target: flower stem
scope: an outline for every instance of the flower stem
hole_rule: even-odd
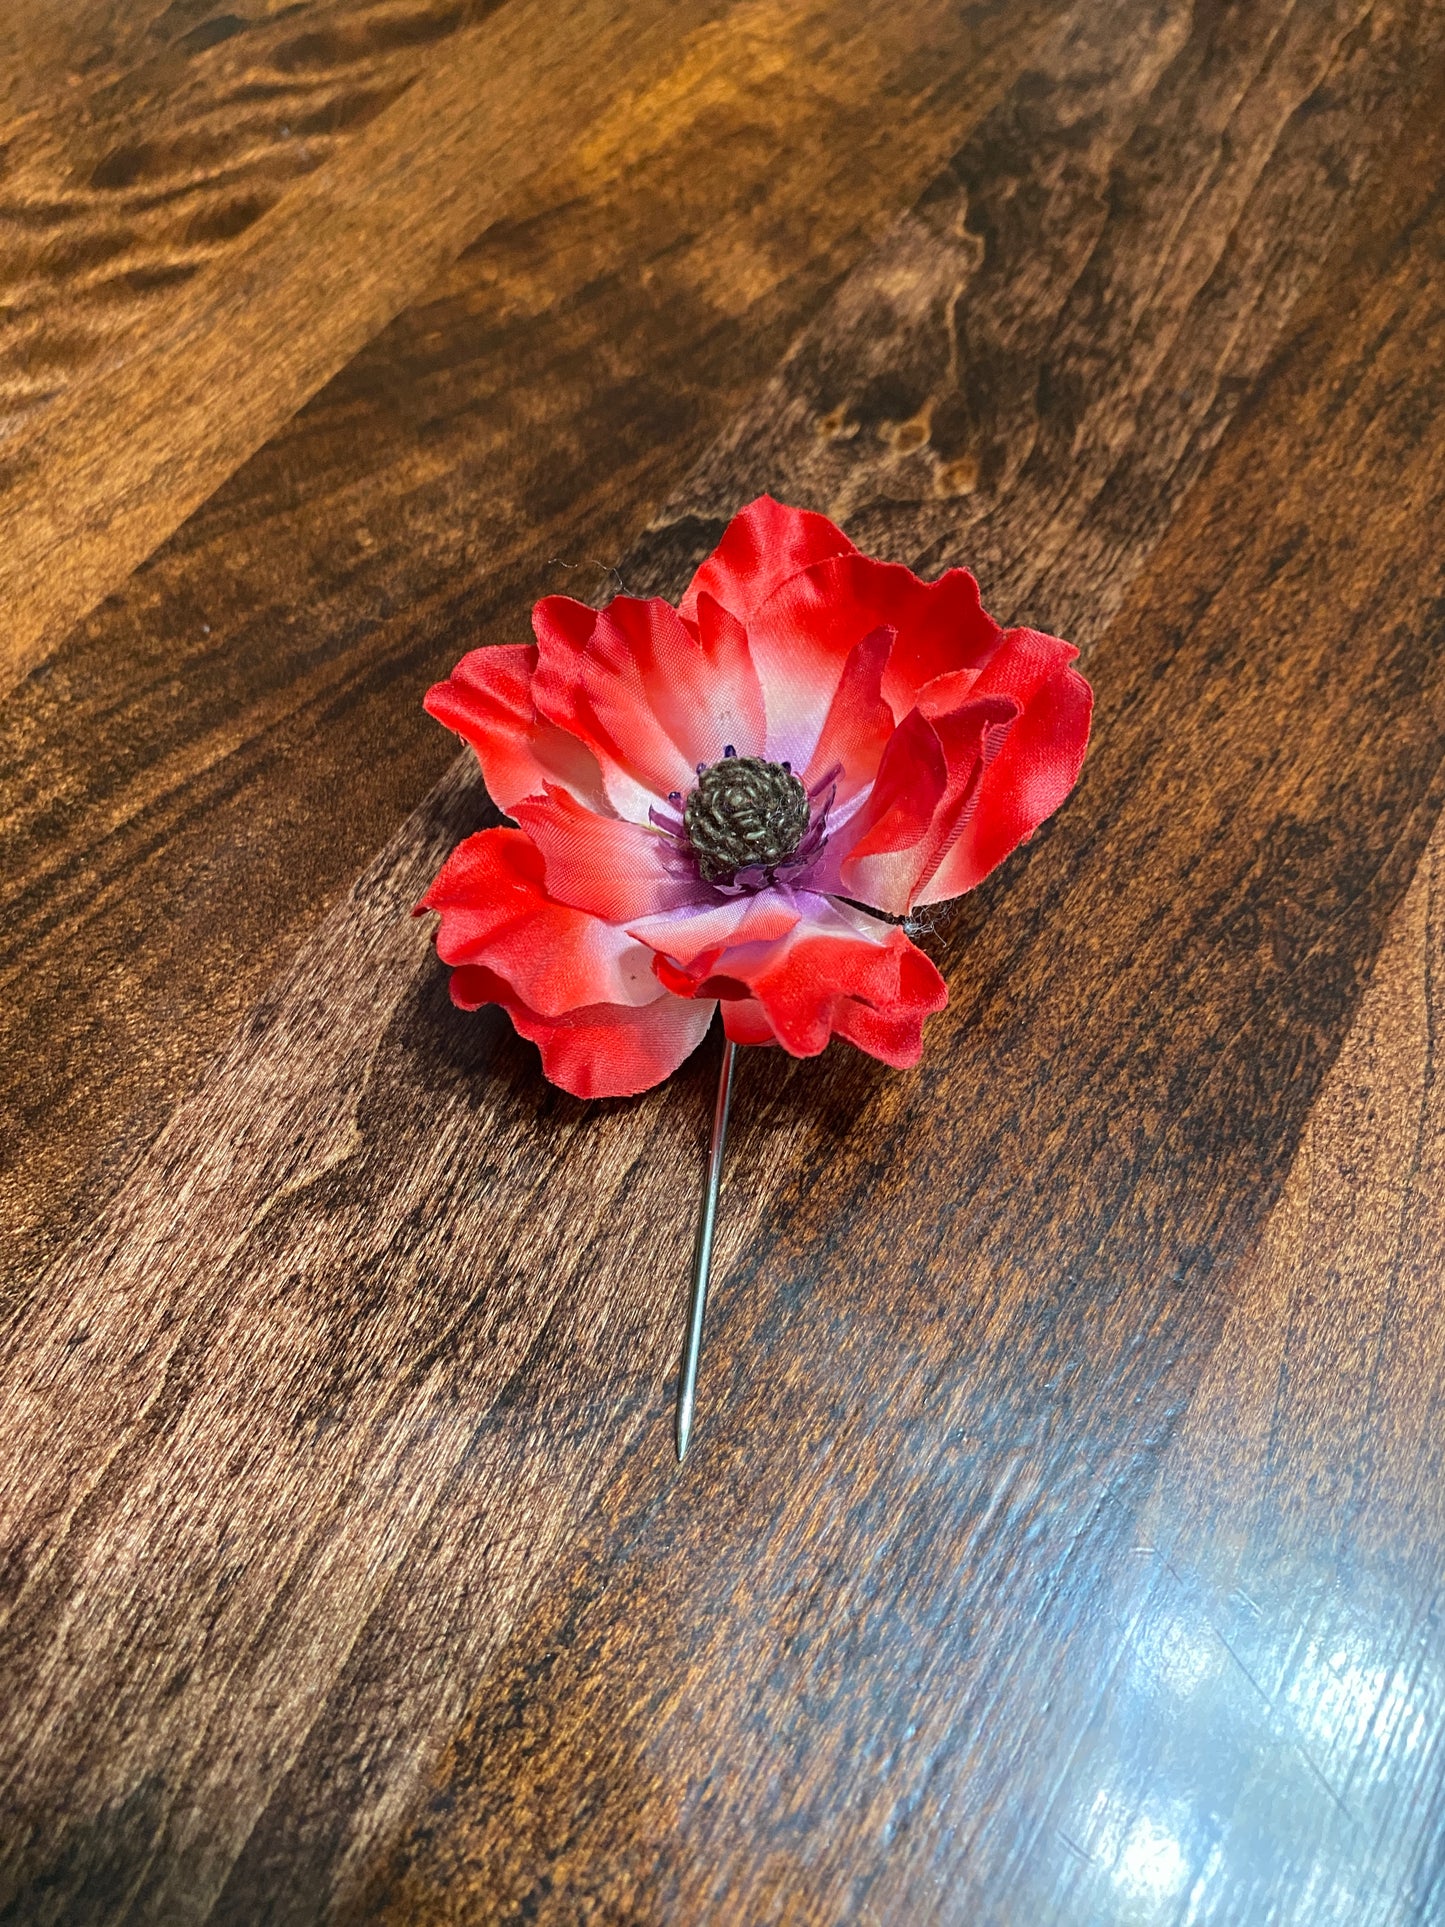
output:
[[[679,1463],[685,1458],[692,1430],[705,1307],[727,1131],[736,1046],[725,1034],[709,1149],[705,1192],[697,1230],[692,1269],[690,1308],[676,1414],[676,1450]]]

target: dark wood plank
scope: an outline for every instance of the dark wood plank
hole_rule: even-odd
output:
[[[7,1305],[29,1294],[44,1255],[89,1215],[310,926],[443,771],[452,746],[414,700],[474,638],[514,636],[539,592],[562,585],[596,592],[660,498],[773,367],[795,331],[988,108],[1055,7],[997,0],[960,21],[951,0],[911,0],[880,17],[870,0],[795,0],[737,11],[651,87],[617,102],[563,166],[537,182],[422,304],[403,316],[0,710],[0,783],[9,801],[0,960],[0,1267]]]
[[[1125,9],[1095,8],[1072,13],[1052,58],[984,124],[869,267],[854,276],[828,319],[799,343],[765,395],[710,452],[650,547],[665,571],[704,548],[734,508],[739,471],[782,496],[826,506],[872,552],[913,556],[929,571],[965,551],[997,608],[1088,643],[1110,623],[1129,585],[1276,344],[1285,317],[1314,278],[1358,182],[1397,133],[1400,104],[1434,45],[1428,17],[1406,24],[1373,6],[1160,9],[1143,35]]]
[[[1158,1452],[1226,1319],[1228,1274],[1261,1229],[1442,795],[1439,359],[1445,327],[1438,93],[1417,115],[1401,78],[1422,52],[1345,10],[1187,19],[1121,11],[1102,46],[1139,65],[1093,89],[1088,151],[1134,236],[1140,332],[1156,323],[1146,295],[1199,240],[1196,167],[1170,174],[1150,118],[1177,126],[1227,65],[1240,103],[1306,25],[1320,37],[1284,69],[1303,104],[1354,89],[1347,138],[1414,136],[1281,358],[1125,596],[1084,546],[1061,543],[1047,593],[1118,608],[1090,659],[1102,700],[1097,750],[1071,810],[937,942],[955,992],[920,1074],[897,1079],[844,1052],[805,1066],[746,1063],[700,1444],[682,1479],[670,1472],[662,1382],[673,1354],[695,1172],[678,1154],[704,1113],[705,1063],[639,1104],[581,1109],[546,1091],[503,1024],[455,1016],[405,906],[479,797],[453,778],[320,931],[89,1239],[46,1280],[6,1361],[9,1728],[5,1756],[13,1887],[35,1918],[317,1917],[377,1854],[430,1750],[452,1735],[435,1783],[357,1905],[401,1917],[997,1918],[1029,1816],[1078,1735],[1058,1720]],[[981,136],[961,189],[985,204],[990,159],[1039,213],[1022,258],[1071,211],[1081,124],[1057,70],[1053,145],[1036,82],[1026,154]],[[1256,185],[1251,225],[1230,201],[1231,293],[1249,311],[1303,220]],[[1256,184],[1312,125],[1322,139],[1311,247],[1349,202],[1350,172],[1329,169],[1330,120],[1277,106],[1258,129]],[[860,342],[848,294],[793,367],[843,398],[867,385],[878,309]],[[706,525],[677,511],[637,567],[658,568]],[[1136,458],[1173,473],[1150,437],[1163,411],[1135,412]],[[1053,50],[1095,76],[1100,50],[1076,34]],[[806,390],[782,423],[801,443],[815,432]],[[906,227],[896,286],[920,257]]]
[[[1099,1615],[1072,1756],[1032,1818],[1042,1840],[1070,1843],[1017,1862],[1020,1897],[1044,1894],[1065,1918],[1096,1918],[1123,1897],[1165,1916],[1187,1894],[1202,1919],[1435,1921],[1443,1910],[1441,1723],[1445,1708],[1442,1410],[1445,1110],[1439,1063],[1445,838],[1439,827],[1396,918],[1349,1036],[1324,1085],[1258,1254],[1233,1276],[1223,1325]]]
[[[833,1064],[783,1098],[753,1079],[737,1189],[772,1193],[716,1298],[708,1464],[674,1484],[644,1452],[624,1461],[563,1569],[514,1636],[361,1913],[424,1920],[472,1903],[500,1918],[1014,1919],[1176,1918],[1426,1922],[1438,1908],[1439,1539],[1436,1533],[1434,1105],[1418,1110],[1409,1178],[1390,1154],[1407,1116],[1326,1188],[1332,1216],[1303,1275],[1294,1254],[1310,1166],[1296,1170],[1256,1270],[1241,1273],[1440,795],[1442,573],[1432,534],[1445,488],[1436,368],[1445,326],[1445,235],[1438,106],[1429,101],[1415,142],[1307,321],[1089,659],[1101,697],[1100,735],[1079,798],[993,899],[974,903],[947,943],[956,1001],[913,1088]],[[1434,1085],[1418,979],[1426,937],[1419,895],[1401,913],[1410,992],[1403,1081]],[[1327,1134],[1384,1022],[1377,999],[1324,1089],[1315,1129]],[[1150,1509],[1151,1472],[1200,1376],[1203,1389]],[[1283,1290],[1290,1334],[1269,1348],[1257,1325]],[[1331,1370],[1349,1360],[1371,1383],[1343,1398]],[[1377,993],[1390,1006],[1398,947]]]
[[[1172,1918],[1187,1899],[1205,1919],[1429,1921],[1438,1902],[1439,1601],[1436,1107],[1421,967],[1439,955],[1422,882],[1315,1117],[1345,1169],[1326,1178],[1322,1224],[1307,1161],[1283,1198],[1258,1269],[1230,1275],[1258,1229],[1370,945],[1439,793],[1441,571],[1429,537],[1445,486],[1432,367],[1445,319],[1438,135],[1430,134],[1233,445],[1228,444],[1091,661],[1105,715],[1084,792],[1008,892],[949,947],[976,992],[951,1018],[957,1055],[905,1096],[873,1092],[770,1209],[732,1272],[708,1473],[661,1496],[657,1466],[628,1463],[570,1565],[488,1680],[380,1894],[399,1920],[503,1895],[495,1917],[891,1919]],[[1405,1103],[1361,1158],[1354,1092],[1370,1051],[1401,1051]],[[1354,721],[1305,744],[1352,679],[1343,662],[1367,627],[1375,636]],[[1203,1388],[1151,1512],[1138,1520],[1151,1462],[1203,1368]],[[756,1161],[784,1110],[757,1079]],[[1412,741],[1426,753],[1392,804],[1391,791]]]

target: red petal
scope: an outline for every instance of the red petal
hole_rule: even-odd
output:
[[[454,972],[450,993],[460,1008],[471,1010],[492,1002],[506,1008],[518,1033],[540,1046],[544,1073],[548,1079],[573,1095],[585,1099],[635,1095],[666,1080],[702,1040],[711,1021],[714,1005],[661,994],[645,1006],[595,1005],[550,1020],[525,1005],[505,979],[485,967],[469,966]]]
[[[965,703],[957,712],[928,719],[916,708],[891,738],[872,792],[853,826],[851,846],[835,858],[841,893],[900,916],[910,910],[973,817],[989,766],[1002,750],[1020,711],[1011,698],[997,696]]]
[[[898,951],[899,983],[897,1002],[891,1007],[879,1007],[853,998],[840,1003],[834,1015],[835,1030],[865,1052],[897,1068],[908,1068],[918,1063],[922,1049],[922,1028],[924,1017],[946,1006],[948,991],[938,971],[924,954],[909,943]]]
[[[736,946],[697,958],[689,971],[658,957],[653,966],[660,980],[684,995],[723,999],[725,1011],[741,995],[755,1000],[773,1035],[795,1056],[820,1053],[834,1029],[857,1038],[863,1048],[893,1063],[908,1053],[913,1025],[947,1002],[946,986],[930,961],[899,931],[871,921],[861,913],[813,897],[813,912],[780,941]],[[889,1022],[877,1025],[858,1012],[842,1015],[853,1003]]]
[[[710,713],[715,723],[712,740],[733,745],[739,755],[763,756],[766,746],[766,716],[762,691],[743,623],[705,592],[697,598],[696,621],[699,643],[708,671],[712,693]],[[701,749],[693,760],[717,760]]]
[[[758,753],[764,742],[762,695],[740,624],[710,598],[704,598],[697,633],[685,626],[670,603],[619,596],[601,611],[583,659],[583,682],[593,713],[631,771],[661,799],[696,782],[697,765],[717,762],[730,744],[742,754]]]
[[[532,689],[538,650],[527,645],[502,645],[473,650],[460,661],[450,678],[431,687],[425,699],[426,710],[473,747],[481,765],[488,792],[498,807],[508,812],[519,798],[540,792],[547,782],[560,784],[596,807],[602,803],[601,772],[595,755],[581,742],[536,713]]]
[[[659,801],[695,782],[695,766],[668,728],[654,698],[662,697],[664,709],[680,709],[689,701],[700,705],[706,701],[700,647],[671,606],[660,599],[643,600],[619,596],[600,612],[581,663],[583,690],[605,739],[627,771]],[[722,754],[719,742],[713,756]]]
[[[923,1014],[918,1012],[883,1013],[855,1000],[842,1000],[836,1009],[833,1022],[836,1033],[867,1053],[895,1068],[911,1068],[919,1062],[922,1052]]]
[[[881,696],[881,680],[894,640],[894,630],[883,625],[857,643],[848,657],[803,781],[810,788],[838,767],[836,799],[841,805],[872,780],[895,727],[892,711]]]
[[[787,579],[749,623],[749,640],[767,706],[770,756],[803,766],[813,751],[822,717],[829,706],[850,652],[859,641],[883,625],[897,634],[882,684],[882,695],[899,721],[914,705],[919,688],[942,673],[983,670],[1003,633],[980,608],[976,581],[966,570],[951,571],[935,583],[924,583],[901,565],[881,563],[855,552],[819,562]]]
[[[971,889],[1064,801],[1077,780],[1087,747],[1093,700],[1088,682],[1069,666],[1078,653],[1070,644],[1030,630],[1009,631],[994,659],[974,687],[974,696],[995,695],[1019,703],[1023,713],[1012,723],[997,755],[984,770],[972,814],[917,895],[920,903],[940,901]],[[925,702],[936,693],[925,691]]]
[[[585,686],[585,660],[600,613],[570,598],[556,595],[543,598],[534,606],[532,618],[538,653],[532,693],[539,713],[588,746],[599,763],[609,805],[634,821],[646,821],[648,809],[666,790],[660,792],[639,777],[596,716]]]
[[[832,1031],[852,1028],[861,1047],[892,1062],[882,1028],[847,1014],[850,1004],[888,1019],[922,1022],[924,1016],[942,1008],[947,1000],[946,986],[933,965],[900,930],[891,930],[881,942],[855,934],[811,931],[804,925],[794,938],[781,945],[758,972],[738,971],[735,958],[725,958],[722,965],[748,982],[780,1041],[795,1055],[811,1055],[823,1050]]]
[[[657,980],[671,993],[681,998],[692,999],[704,973],[695,974],[672,962],[665,955],[655,954],[651,965]],[[709,993],[715,1002],[715,993]]]
[[[648,807],[695,783],[697,764],[717,761],[730,743],[741,754],[760,754],[764,745],[763,697],[740,623],[707,597],[698,627],[690,629],[664,600],[618,596],[601,612],[561,597],[545,598],[533,611],[539,651],[534,697],[542,713],[587,744],[598,761],[611,806],[634,821],[646,821]]]
[[[458,967],[484,966],[505,978],[531,1009],[550,1017],[594,1003],[639,1004],[656,996],[648,950],[617,926],[551,899],[544,888],[542,855],[521,829],[490,829],[467,839],[454,850],[421,904],[442,915],[435,946],[443,962]]]
[[[818,513],[785,506],[765,494],[734,515],[715,550],[697,570],[678,610],[686,622],[697,622],[699,598],[706,592],[747,626],[755,611],[789,576],[830,556],[854,552],[854,545],[831,521]]]
[[[725,1035],[735,1044],[758,1046],[775,1046],[779,1041],[761,1005],[751,998],[721,1002],[719,1006],[722,1012]]]
[[[707,953],[716,954],[727,946],[776,941],[794,928],[802,915],[792,898],[779,891],[768,890],[727,900],[687,906],[682,909],[631,922],[628,933],[661,954],[689,967]]]
[[[932,582],[922,582],[904,570],[897,572],[909,578],[910,587],[899,583],[895,574],[886,584],[880,577],[858,587],[872,597],[897,597],[901,606],[895,621],[899,635],[884,679],[884,693],[899,720],[913,707],[920,690],[937,676],[950,673],[973,677],[986,670],[1003,635],[1000,626],[982,609],[977,581],[967,569],[952,569]],[[880,571],[891,565],[874,564]]]
[[[899,915],[907,913],[919,862],[916,857],[948,788],[949,772],[945,752],[931,723],[915,709],[893,734],[883,756],[871,794],[855,817],[836,838],[828,856],[837,876],[839,893]]]
[[[690,904],[708,896],[689,861],[663,832],[623,818],[600,816],[582,806],[565,790],[550,788],[542,796],[519,802],[514,813],[543,856],[547,893],[559,901],[619,924]]]

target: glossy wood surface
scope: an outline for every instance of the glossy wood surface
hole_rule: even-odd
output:
[[[0,368],[17,397],[5,482],[15,686],[4,703],[7,1311],[0,1362],[0,1920],[1427,1924],[1443,1918],[1445,1128],[1436,1069],[1445,878],[1445,9],[1432,4],[786,4],[578,10],[82,6],[63,23],[27,0],[0,31],[10,284]],[[715,1040],[662,1091],[583,1107],[550,1090],[502,1018],[456,1014],[412,905],[447,848],[491,807],[417,706],[424,684],[474,641],[517,637],[538,593],[676,590],[733,507],[761,489],[830,510],[864,546],[929,570],[968,561],[995,612],[1075,637],[1099,696],[1095,749],[1069,808],[927,939],[952,988],[918,1073],[893,1074],[839,1045],[808,1064],[742,1055],[694,1452],[675,1468],[668,1420]],[[81,240],[166,252],[172,191],[213,222],[189,274],[130,284],[113,330]],[[429,183],[490,98],[537,136],[453,203]],[[251,126],[303,74],[330,118],[314,169]],[[226,234],[213,184],[232,174],[257,211]],[[516,77],[578,71],[566,116]]]

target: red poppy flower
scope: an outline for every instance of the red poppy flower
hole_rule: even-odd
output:
[[[719,1001],[730,1038],[812,1056],[836,1033],[895,1067],[918,1062],[923,1019],[947,1003],[943,978],[901,927],[913,908],[969,891],[1066,797],[1084,760],[1092,698],[1069,643],[1026,629],[1002,630],[982,609],[974,576],[954,568],[932,583],[862,554],[827,518],[761,498],[737,514],[678,606],[619,595],[601,612],[559,595],[536,604],[534,644],[473,650],[425,699],[430,712],[474,747],[493,801],[517,823],[467,838],[446,863],[421,906],[441,913],[437,946],[462,1009],[498,1002],[540,1050],[547,1077],[582,1098],[632,1094],[662,1081],[703,1038]]]

